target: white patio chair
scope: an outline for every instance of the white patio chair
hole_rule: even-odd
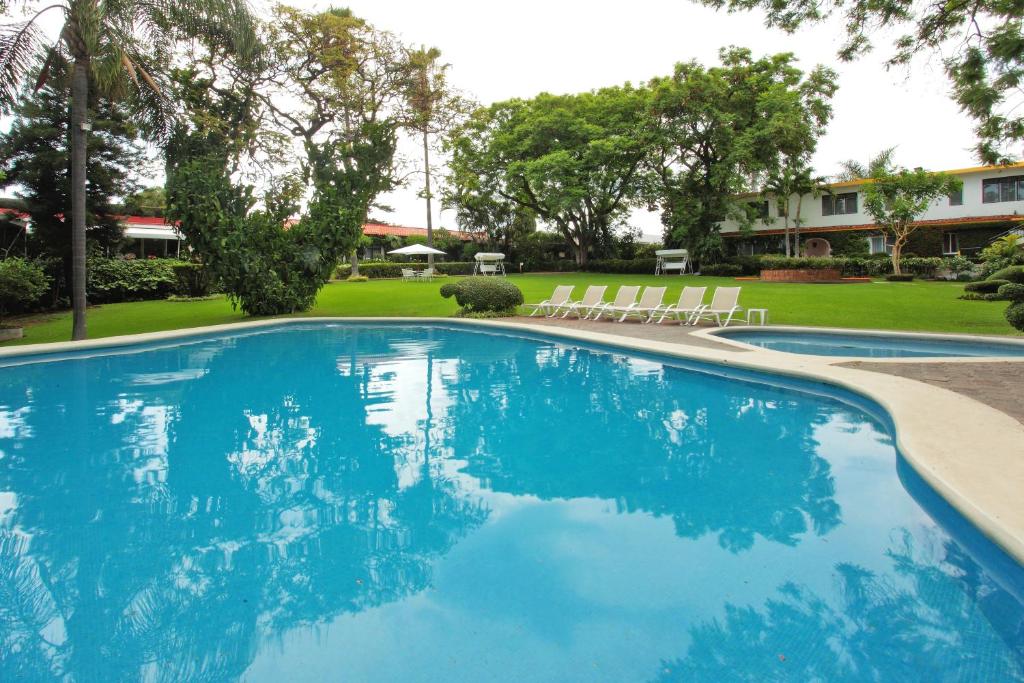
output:
[[[546,317],[552,317],[560,306],[571,303],[571,296],[574,286],[570,285],[560,285],[555,288],[549,299],[536,303],[528,303],[523,306],[530,307],[534,309],[529,317],[533,317],[539,313],[543,313]]]
[[[566,318],[571,314],[575,313],[578,319],[589,319],[590,315],[603,306],[607,304],[603,299],[608,286],[588,286],[582,299],[578,301],[571,301],[558,308],[564,311],[561,317]],[[559,310],[555,310],[551,315],[556,315]]]
[[[412,269],[402,268],[401,271],[402,275],[402,279],[405,281],[415,280],[418,276],[416,271]]]
[[[624,321],[629,317],[635,316],[640,319],[642,323],[650,322],[653,318],[664,306],[662,302],[667,287],[646,287],[643,292],[638,303],[624,311],[619,319],[619,323]]]
[[[428,281],[432,280],[436,270],[432,268],[427,268],[417,274],[420,280],[424,280]]]
[[[706,306],[703,302],[707,287],[699,287],[685,286],[682,291],[678,303],[665,306],[661,311],[661,315],[657,322],[660,324],[664,319],[670,315],[674,315],[677,322],[681,324],[688,324],[693,316],[703,310]],[[686,321],[682,320],[681,315],[686,314]]]
[[[613,301],[595,308],[594,320],[599,320],[606,312],[613,315],[623,312],[636,305],[638,295],[640,290],[640,286],[620,286]]]
[[[723,327],[728,326],[735,314],[743,310],[738,304],[741,287],[718,287],[714,292],[711,303],[703,310],[691,316],[690,324],[695,324],[700,320],[714,318],[717,325]],[[722,315],[726,316],[723,324]]]

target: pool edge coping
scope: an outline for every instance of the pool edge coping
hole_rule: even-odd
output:
[[[816,356],[772,351],[740,343],[747,353],[630,337],[614,334],[504,320],[457,319],[448,317],[335,317],[313,316],[278,318],[110,337],[74,342],[53,342],[0,348],[0,360],[13,356],[27,356],[128,346],[283,325],[324,322],[338,323],[441,324],[528,332],[548,336],[816,381],[846,389],[871,399],[887,411],[895,427],[895,442],[902,456],[927,483],[983,533],[1024,565],[1024,506],[1020,502],[1024,482],[1024,425],[1005,413],[959,393],[906,378],[840,366],[852,358]],[[720,342],[728,341],[703,329],[695,334]],[[986,362],[990,359],[958,358],[962,362]],[[926,362],[904,358],[901,362]]]

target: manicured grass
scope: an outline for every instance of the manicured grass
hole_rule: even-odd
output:
[[[883,281],[866,284],[823,285],[769,283],[697,276],[650,276],[571,273],[567,274],[510,276],[510,280],[521,288],[527,301],[544,300],[557,284],[574,284],[580,296],[587,284],[608,284],[610,297],[619,284],[668,285],[666,300],[676,300],[683,285],[742,286],[741,306],[770,309],[770,322],[780,324],[1007,335],[1016,333],[1003,318],[1006,302],[958,301],[963,284],[940,282],[891,283]],[[394,280],[373,280],[362,283],[333,282],[324,288],[309,315],[336,316],[450,316],[457,308],[453,300],[440,298],[438,290],[445,280],[423,283]],[[191,302],[152,301],[99,306],[89,309],[89,334],[92,338],[225,323],[246,319],[223,298]],[[71,324],[70,312],[25,320],[25,338],[11,343],[33,343],[69,340]]]

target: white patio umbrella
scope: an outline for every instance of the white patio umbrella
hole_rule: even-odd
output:
[[[414,244],[408,246],[389,251],[388,254],[409,255],[428,255],[432,254],[437,255],[444,255],[446,252],[428,246],[423,244]]]

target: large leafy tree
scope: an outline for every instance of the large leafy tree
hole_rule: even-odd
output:
[[[779,165],[768,172],[762,192],[776,203],[778,215],[784,219],[784,249],[787,256],[800,254],[800,228],[803,222],[802,215],[803,196],[808,195],[816,196],[822,192],[825,181],[823,177],[815,176],[806,155],[784,155]]]
[[[843,61],[853,60],[872,49],[871,33],[902,31],[886,61],[888,67],[909,65],[917,55],[938,55],[952,84],[952,95],[963,111],[976,120],[977,153],[986,164],[1009,160],[1006,146],[1024,141],[1024,98],[1020,86],[1024,73],[1024,42],[1021,38],[1024,15],[1024,3],[999,0],[978,0],[967,2],[912,3],[904,0],[700,0],[703,4],[732,11],[757,9],[764,12],[766,25],[792,32],[805,25],[820,22],[835,14],[843,14],[846,35],[837,52]]]
[[[707,67],[695,62],[677,64],[672,76],[654,79],[649,83],[654,136],[647,160],[651,204],[661,207],[667,245],[687,247],[699,261],[715,260],[722,250],[717,225],[731,214],[744,219],[743,207],[732,198],[750,187],[752,178],[761,178],[781,168],[784,158],[806,158],[815,148],[816,142],[831,116],[830,100],[836,89],[834,73],[820,66],[806,75],[794,65],[794,55],[786,53],[755,59],[748,49],[732,48],[720,52],[721,66]]]
[[[0,27],[0,109],[9,111],[27,80],[35,76],[37,87],[46,82],[54,65],[62,60],[70,64],[71,191],[72,295],[73,321],[72,340],[86,338],[86,227],[88,138],[91,125],[88,119],[89,85],[94,85],[109,97],[129,97],[153,131],[166,130],[166,104],[158,81],[166,56],[173,52],[178,37],[200,34],[249,42],[249,14],[244,0],[186,0],[182,2],[148,2],[84,0],[57,0],[51,3],[27,2],[25,19]],[[63,14],[63,25],[55,44],[40,27],[43,15],[53,12]]]
[[[15,187],[17,195],[24,200],[32,223],[32,255],[60,260],[60,281],[69,282],[71,270],[71,248],[67,218],[70,214],[71,172],[69,121],[66,97],[66,70],[53,73],[46,85],[16,106],[10,132],[0,137],[0,163],[6,176],[3,185]],[[90,99],[89,116],[93,129],[88,141],[87,225],[89,246],[103,252],[116,246],[122,235],[114,200],[136,191],[135,175],[145,164],[145,157],[137,137],[138,131],[124,107],[94,94]]]
[[[590,251],[608,246],[613,228],[639,196],[642,163],[647,153],[646,92],[627,86],[570,95],[542,94],[531,100],[510,100],[479,109],[448,140],[452,155],[450,180],[455,196],[465,197],[476,188],[529,210],[541,220],[559,231],[568,241],[578,264],[586,264]]]
[[[940,173],[931,173],[919,168],[912,170],[889,167],[875,170],[872,181],[864,186],[864,209],[871,215],[879,229],[892,240],[891,256],[894,275],[901,275],[900,260],[902,251],[912,233],[919,227],[916,222],[935,200],[962,188],[962,181],[957,178]]]

